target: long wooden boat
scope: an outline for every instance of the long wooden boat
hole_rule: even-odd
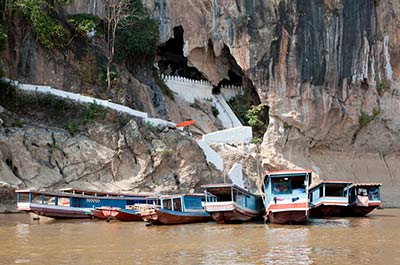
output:
[[[264,184],[264,196],[266,211],[265,220],[273,223],[286,224],[294,224],[307,222],[309,215],[308,187],[311,180],[311,171],[305,170],[289,170],[287,171],[274,171],[265,173],[263,182]]]
[[[107,218],[103,213],[101,209],[90,209],[90,211],[93,217],[99,219],[106,220]]]
[[[201,186],[205,189],[206,201],[204,205],[205,210],[211,215],[214,220],[220,223],[229,223],[249,221],[250,220],[262,216],[263,210],[263,203],[260,195],[254,194],[234,184],[211,184]]]
[[[53,192],[30,190],[17,190],[17,209],[21,211],[31,212],[38,215],[54,218],[64,219],[67,218],[93,218],[91,210],[101,206],[124,207],[128,204],[142,203],[146,201],[147,196],[123,193],[118,193],[77,189],[65,189],[58,192]]]
[[[351,184],[351,182],[345,181],[338,181],[327,180],[314,184],[309,187],[310,213],[310,217],[337,217],[345,215],[345,211],[347,210],[349,203],[349,194],[347,191]]]
[[[202,204],[204,200],[204,194],[181,194],[179,195],[165,195],[159,197],[160,202],[160,206],[153,209],[144,210],[139,213],[142,218],[152,224],[163,224],[167,225],[178,224],[182,224],[211,221],[212,219],[210,215],[206,212],[205,212]]]
[[[143,221],[143,220],[140,215],[139,215],[137,210],[127,209],[119,209],[118,208],[117,213],[114,217],[119,220],[122,221]]]
[[[381,183],[352,183],[347,190],[349,197],[349,204],[344,213],[344,216],[364,216],[382,205],[380,195],[380,189]]]

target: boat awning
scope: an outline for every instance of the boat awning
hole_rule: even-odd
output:
[[[124,192],[113,192],[99,191],[86,189],[70,188],[63,188],[65,189],[60,189],[60,192],[85,195],[100,196],[110,196],[129,197],[150,197],[155,195],[149,194],[139,194]]]
[[[357,187],[369,187],[378,186],[382,186],[382,183],[354,183],[348,188]]]
[[[322,180],[322,181],[315,183],[314,183],[309,186],[309,190],[313,189],[324,184],[332,184],[343,185],[341,186],[345,187],[350,184],[352,183],[348,181],[334,180]]]
[[[135,200],[139,199],[144,200],[148,197],[140,195],[130,196],[97,196],[94,194],[73,193],[60,191],[60,192],[45,191],[33,190],[16,190],[15,192],[19,194],[31,194],[35,196],[41,196],[52,197],[56,196],[60,198],[93,198],[104,199],[119,200],[123,199],[124,200]]]
[[[206,191],[216,196],[218,196],[229,195],[231,192],[231,188],[233,188],[245,194],[259,196],[255,194],[254,194],[247,190],[241,187],[236,185],[237,184],[233,184],[227,183],[229,184],[209,184],[200,186],[203,187],[201,188],[208,190]]]

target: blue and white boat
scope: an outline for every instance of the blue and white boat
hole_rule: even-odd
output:
[[[262,200],[260,195],[254,194],[245,189],[240,187],[235,184],[208,184],[201,187],[204,188],[206,196],[205,209],[212,217],[216,221],[220,223],[231,223],[248,221],[255,218],[261,217],[264,209]]]
[[[303,223],[307,221],[309,216],[309,211],[308,188],[311,181],[311,176],[312,172],[308,170],[288,170],[286,171],[276,171],[266,172],[264,176],[264,181],[265,203],[266,211],[265,220],[274,223],[286,224]]]
[[[160,206],[153,209],[148,210],[139,212],[140,216],[146,221],[152,224],[167,224],[165,225],[191,223],[212,221],[212,217],[203,209],[204,198],[204,194],[180,194],[178,195],[163,195],[158,197],[160,202]]]
[[[349,193],[347,192],[352,182],[344,181],[325,180],[318,183],[314,184],[309,187],[310,213],[310,217],[332,217],[341,216],[345,215],[346,210],[349,204]]]
[[[128,205],[139,203],[145,203],[148,196],[133,194],[97,191],[80,189],[67,188],[69,189],[63,189],[58,192],[54,192],[31,190],[16,190],[17,196],[17,210],[30,212],[40,216],[63,219],[70,218],[91,218],[92,216],[91,210],[96,208],[105,206],[110,207],[124,208]]]

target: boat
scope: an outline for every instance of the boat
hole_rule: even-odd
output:
[[[263,205],[262,200],[260,195],[253,194],[245,189],[240,187],[235,184],[210,184],[201,186],[205,191],[206,200],[204,206],[207,213],[209,213],[214,220],[220,223],[230,223],[250,221],[255,218],[262,216]]]
[[[349,199],[348,192],[346,192],[352,183],[347,181],[341,181],[326,180],[310,185],[309,189],[310,211],[310,217],[339,217],[345,215],[345,212],[349,204]]]
[[[211,216],[203,209],[204,194],[181,194],[179,195],[165,195],[159,196],[160,205],[153,208],[154,209],[149,209],[139,212],[139,215],[146,221],[152,224],[166,224],[164,225],[181,224],[193,223],[202,222],[207,222],[212,220]]]
[[[140,215],[139,215],[137,210],[131,209],[119,209],[118,208],[117,213],[114,217],[117,219],[121,221],[143,221],[143,220]]]
[[[307,170],[289,170],[285,171],[273,171],[265,173],[263,183],[265,207],[266,207],[266,212],[264,219],[272,223],[289,224],[304,223],[308,221],[309,213],[308,188],[309,184],[311,181],[311,171]]]
[[[380,189],[381,183],[352,183],[346,191],[349,195],[349,203],[343,216],[364,216],[382,205],[380,195]]]
[[[144,219],[140,216],[140,212],[144,213],[144,212],[149,210],[154,209],[159,202],[158,197],[151,196],[153,197],[146,197],[146,203],[142,204],[143,203],[138,203],[134,205],[126,205],[125,209],[117,209],[117,214],[113,217],[121,221],[144,221]]]
[[[100,219],[105,219],[107,220],[114,219],[117,214],[118,216],[118,210],[122,208],[119,207],[102,206],[100,207],[96,207],[96,208],[91,210],[93,216]]]
[[[125,193],[106,192],[89,190],[68,188],[55,192],[31,190],[16,190],[17,196],[17,210],[34,213],[39,216],[43,216],[60,219],[79,218],[94,218],[91,210],[101,206],[120,207],[120,208],[137,203],[141,203],[146,202],[146,198],[149,195],[140,195]]]

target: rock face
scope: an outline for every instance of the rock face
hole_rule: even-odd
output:
[[[394,0],[382,1],[321,0],[229,1],[158,1],[146,0],[146,4],[161,22],[162,42],[171,37],[175,26],[182,26],[184,32],[185,52],[189,62],[201,71],[214,83],[226,78],[230,65],[227,61],[226,52],[231,55],[253,83],[262,101],[270,106],[270,124],[262,146],[265,167],[270,169],[293,168],[312,168],[318,177],[326,179],[350,179],[356,181],[383,181],[383,198],[385,205],[400,205],[400,201],[393,196],[399,187],[395,162],[400,152],[399,88],[400,68],[400,32],[399,23],[400,3]]]
[[[316,176],[325,179],[349,179],[355,181],[383,182],[383,200],[385,206],[400,205],[400,200],[395,195],[399,187],[397,159],[400,154],[400,59],[400,2],[396,0],[381,1],[377,0],[221,0],[142,0],[160,22],[161,44],[172,38],[175,27],[182,27],[184,43],[183,54],[187,57],[189,65],[194,66],[215,85],[239,68],[250,84],[254,86],[261,101],[269,106],[270,112],[269,127],[262,144],[261,155],[264,159],[264,167],[268,169],[308,168],[314,171]],[[88,53],[79,53],[80,49],[72,49],[65,54],[49,54],[38,47],[20,31],[14,38],[15,47],[2,55],[7,72],[23,81],[53,85],[60,88],[82,91],[86,87],[90,90],[95,86],[86,86],[93,79],[78,75],[93,56]],[[124,89],[112,95],[117,101],[160,116],[180,116],[177,106],[164,101],[157,86],[139,84],[139,79],[122,70]],[[163,160],[156,159],[146,163],[152,156],[147,153],[141,155],[143,160],[137,159],[137,164],[128,163],[123,156],[114,157],[116,144],[107,147],[104,140],[99,155],[101,163],[111,160],[118,170],[114,171],[109,164],[107,174],[97,173],[97,178],[114,179],[112,183],[123,183],[125,176],[111,173],[134,170],[145,176],[153,176],[157,171],[149,170],[163,164]],[[101,1],[72,1],[69,13],[94,12],[101,15]],[[9,146],[14,138],[21,144],[23,132],[18,128],[4,136],[3,146]],[[86,166],[75,174],[85,181]],[[87,65],[84,73],[93,73],[99,70]],[[15,150],[1,146],[3,156]],[[46,170],[57,171],[53,160]],[[107,131],[116,138],[112,143],[119,144],[120,136]],[[53,156],[62,156],[62,152],[55,150]],[[158,140],[151,146],[163,146]],[[18,165],[17,170],[23,170],[25,165]],[[100,168],[89,163],[88,168]],[[163,183],[173,183],[173,177]],[[34,173],[29,179],[34,183]],[[17,169],[8,166],[10,172]],[[169,139],[166,134],[163,143]],[[90,155],[90,148],[84,151]],[[46,139],[52,140],[47,133]]]
[[[63,187],[76,187],[103,190],[126,191],[153,193],[182,193],[200,191],[201,184],[223,181],[219,172],[212,166],[208,166],[202,151],[195,141],[176,130],[165,129],[159,133],[156,128],[147,128],[137,124],[134,120],[130,120],[125,126],[119,129],[107,124],[93,124],[87,133],[82,133],[72,136],[63,129],[51,128],[38,124],[26,124],[19,128],[14,127],[0,128],[0,182],[8,183],[11,187],[26,188],[43,188],[52,190]],[[0,188],[1,192],[6,189]]]

